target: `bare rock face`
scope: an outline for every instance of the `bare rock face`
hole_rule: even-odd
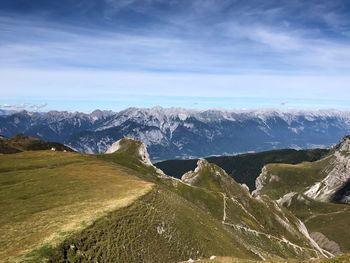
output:
[[[158,168],[154,167],[152,163],[146,146],[143,142],[134,140],[129,138],[124,138],[112,144],[112,145],[106,152],[106,154],[111,154],[115,152],[124,152],[139,159],[141,162],[147,166],[150,166],[154,168],[157,175],[158,176],[162,177],[166,176],[163,172],[163,171]]]
[[[330,164],[331,170],[330,172],[322,181],[318,182],[309,188],[305,193],[305,195],[311,198],[321,201],[327,201],[331,200],[333,195],[347,183],[350,179],[350,136],[345,136],[335,148],[336,150],[333,156],[334,156],[333,160]],[[343,198],[346,202],[347,198]]]
[[[334,148],[337,149],[339,151],[343,152],[347,152],[350,153],[350,135],[344,137],[340,140],[339,144]]]
[[[152,165],[147,149],[144,143],[139,141],[134,140],[129,138],[123,138],[123,139],[117,141],[117,142],[113,143],[111,147],[106,151],[106,154],[108,154],[120,151],[122,152],[126,152],[127,151],[139,158],[144,164],[148,165]]]
[[[108,151],[104,152],[107,154],[116,152],[121,148],[120,141],[122,140],[119,140],[117,141],[111,145],[111,147],[106,150]]]
[[[267,182],[267,175],[268,171],[266,167],[267,166],[264,166],[260,174],[257,178],[255,184],[256,184],[256,188],[252,193],[253,196],[258,196],[260,193],[262,189]]]
[[[200,175],[200,170],[201,170],[206,166],[210,164],[204,159],[200,158],[197,163],[197,166],[195,170],[194,171],[190,171],[184,174],[181,179],[183,182],[193,186],[194,185],[196,185],[200,179],[201,173]]]
[[[330,240],[323,234],[319,232],[314,232],[310,234],[310,235],[320,247],[330,252],[334,255],[337,256],[343,254],[340,249],[339,245],[335,242],[331,240]]]

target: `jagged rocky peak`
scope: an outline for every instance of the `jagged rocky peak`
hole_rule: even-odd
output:
[[[212,191],[229,193],[249,193],[249,190],[247,186],[240,185],[221,168],[214,164],[208,163],[208,161],[204,159],[199,159],[197,163],[197,167],[194,171],[190,171],[184,174],[181,179],[185,183],[194,186],[206,188]]]
[[[203,175],[203,171],[204,169],[209,167],[210,165],[205,159],[201,158],[200,158],[197,163],[197,166],[194,171],[190,171],[184,174],[181,179],[184,182],[191,185],[196,185],[200,180],[201,175]]]
[[[112,144],[112,146],[105,152],[108,154],[116,152],[126,152],[131,155],[135,156],[141,160],[144,164],[148,165],[152,165],[147,149],[144,143],[140,141],[138,141],[128,138],[123,138]]]
[[[217,165],[209,163],[208,161],[202,158],[200,158],[197,163],[197,166],[194,171],[190,171],[184,174],[181,179],[184,182],[191,185],[196,185],[202,181],[208,179],[216,179],[224,177],[229,177],[224,170],[217,166]]]
[[[349,135],[342,138],[339,143],[335,147],[336,151],[333,155],[334,159],[329,166],[330,171],[326,177],[321,181],[316,183],[308,189],[304,194],[308,196],[317,200],[324,201],[334,201],[340,203],[348,203],[350,198],[349,195],[349,191],[346,190],[350,180],[350,137]]]
[[[350,154],[350,135],[348,135],[344,137],[340,140],[339,144],[336,145],[335,149],[340,151],[343,152],[349,152]]]

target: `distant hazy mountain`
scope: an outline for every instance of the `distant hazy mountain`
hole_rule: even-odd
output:
[[[189,158],[216,155],[230,155],[238,153],[286,148],[302,149],[306,148],[327,147],[334,144],[343,136],[350,133],[350,112],[345,112],[333,110],[311,111],[288,110],[284,111],[271,109],[257,110],[194,110],[179,108],[167,108],[156,107],[148,109],[130,108],[117,113],[97,110],[90,114],[51,111],[47,113],[31,113],[24,111],[7,116],[0,117],[0,132],[10,136],[20,133],[41,138],[46,140],[61,142],[79,151],[87,153],[103,153],[117,140],[124,137],[128,137],[143,141],[149,150],[152,160],[159,160],[179,158]]]

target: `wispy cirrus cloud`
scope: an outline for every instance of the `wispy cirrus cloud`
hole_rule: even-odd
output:
[[[273,0],[269,1],[217,0],[149,0],[145,1],[127,0],[78,0],[73,2],[64,0],[59,5],[53,1],[33,1],[19,8],[21,0],[17,0],[16,7],[11,0],[2,0],[0,5],[0,75],[7,90],[3,91],[9,96],[32,93],[53,96],[62,90],[75,96],[95,89],[104,94],[124,94],[126,88],[132,94],[172,90],[180,90],[186,94],[196,94],[198,89],[209,94],[210,87],[223,96],[238,94],[260,96],[272,96],[283,93],[286,86],[294,97],[311,96],[327,97],[343,91],[350,72],[350,22],[347,18],[350,14],[349,4],[342,0],[332,1]]]
[[[49,104],[45,103],[37,104],[28,103],[10,104],[6,103],[1,105],[0,106],[0,110],[1,108],[3,109],[20,110],[29,109],[32,111],[37,111],[46,107]]]
[[[2,104],[0,107],[2,108],[17,109],[24,109],[30,104],[28,103],[13,104],[9,104],[5,103],[6,104]]]

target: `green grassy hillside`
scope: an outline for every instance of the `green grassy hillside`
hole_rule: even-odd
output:
[[[195,182],[184,182],[164,175],[144,159],[145,155],[141,149],[142,143],[129,140],[123,140],[119,151],[111,154],[89,155],[76,153],[45,151],[27,152],[0,156],[0,209],[7,212],[0,215],[0,242],[1,248],[0,261],[48,262],[180,262],[190,258],[199,259],[208,258],[213,255],[239,258],[245,260],[322,257],[325,252],[316,247],[305,234],[305,230],[298,220],[289,212],[267,198],[254,199],[247,189],[238,184],[218,166],[205,162],[188,178],[199,177]]]
[[[226,171],[236,182],[247,185],[251,191],[255,189],[255,180],[259,175],[263,166],[269,163],[280,163],[295,164],[307,161],[314,162],[324,157],[331,152],[327,149],[301,150],[285,149],[283,150],[278,150],[256,153],[243,154],[235,156],[210,157],[205,159],[209,162],[217,165]],[[181,178],[182,175],[187,172],[196,168],[197,159],[192,160],[172,160],[156,163],[155,166],[163,170],[166,174],[176,178]]]
[[[153,192],[124,209],[111,213],[108,217],[102,218],[90,227],[70,238],[57,250],[52,253],[53,262],[59,261],[68,262],[87,262],[97,260],[102,257],[104,261],[137,262],[177,262],[191,258],[209,258],[212,254],[233,256],[243,258],[258,259],[262,256],[268,258],[301,258],[319,255],[305,238],[298,232],[298,223],[292,215],[283,211],[276,211],[275,204],[267,202],[254,200],[244,188],[234,182],[223,170],[216,166],[208,165],[206,185],[196,186],[187,185],[175,179],[162,176],[155,176],[155,172],[152,167],[141,165],[137,159],[130,161],[130,157],[123,151],[111,154],[96,157],[119,164],[130,169],[130,173],[138,176],[157,185]],[[290,222],[288,228],[293,229],[293,233],[288,233],[283,225],[279,220],[288,217]],[[220,178],[214,179],[216,172],[221,172]],[[254,223],[254,216],[262,219]],[[290,238],[287,243],[282,238]],[[246,204],[240,204],[244,200]],[[225,177],[222,181],[221,175]]]
[[[0,139],[0,153],[5,154],[17,153],[25,151],[44,150],[50,150],[53,148],[58,151],[63,151],[72,152],[74,151],[70,148],[60,143],[50,142],[45,141],[40,139],[27,136],[26,136],[22,134],[18,134],[8,139]]]
[[[0,156],[0,216],[0,261],[2,262],[6,259],[21,259],[23,254],[27,254],[36,249],[40,253],[46,250],[42,248],[58,244],[73,232],[81,230],[109,212],[127,205],[140,196],[151,190],[152,184],[141,180],[127,173],[122,167],[99,160],[90,156],[76,153],[45,151],[35,151]]]
[[[306,188],[323,179],[327,175],[330,170],[329,165],[332,161],[334,157],[330,156],[315,162],[305,162],[298,164],[294,165],[288,164],[268,164],[265,166],[266,172],[266,176],[264,176],[264,186],[260,191],[259,189],[260,194],[267,194],[272,198],[276,200],[282,197],[286,194],[292,192],[304,192]]]
[[[338,204],[327,202],[322,202],[311,199],[304,194],[309,187],[326,177],[333,167],[334,157],[330,156],[321,160],[314,162],[305,162],[297,165],[281,164],[270,164],[266,165],[260,178],[263,187],[258,191],[258,195],[266,195],[279,202],[304,222],[311,234],[317,233],[321,233],[330,241],[334,241],[341,252],[350,253],[350,241],[349,237],[350,233],[349,223],[350,213],[350,206],[345,204]],[[331,246],[334,250],[335,244],[326,244],[326,246]]]

